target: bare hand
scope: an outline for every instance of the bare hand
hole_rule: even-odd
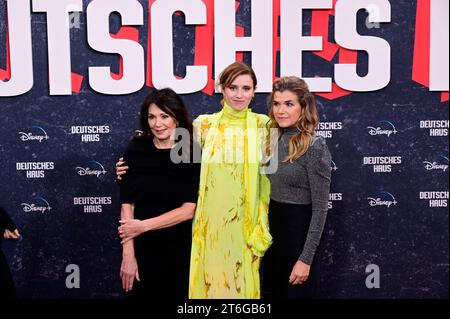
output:
[[[299,260],[298,260],[294,266],[290,276],[289,279],[289,283],[293,285],[298,285],[303,283],[308,279],[310,270],[310,266]]]
[[[130,257],[123,257],[120,272],[120,276],[122,280],[122,288],[127,292],[131,290],[132,290],[134,279],[135,278],[139,281],[140,281],[137,262],[135,257],[133,256],[134,257],[128,256]]]
[[[121,166],[125,164],[124,160],[123,162],[123,157],[121,157],[118,162],[117,162],[115,166],[116,166],[116,172],[117,180],[122,180],[122,179],[121,175],[125,174],[129,167],[127,166]]]
[[[16,229],[12,232],[7,229],[5,229],[3,236],[6,239],[16,239],[16,240],[20,238],[20,234],[18,230],[19,229]]]
[[[118,227],[118,232],[121,239],[122,239],[121,244],[122,244],[138,236],[144,232],[145,232],[145,226],[143,221],[142,220],[134,219],[130,219],[126,220],[122,220],[118,221],[120,222],[121,226]]]

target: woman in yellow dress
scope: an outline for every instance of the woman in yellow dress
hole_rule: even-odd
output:
[[[260,259],[271,244],[272,240],[269,232],[267,215],[270,192],[270,183],[267,177],[261,173],[262,151],[269,120],[266,115],[253,113],[248,107],[254,96],[257,82],[254,71],[247,65],[241,62],[235,62],[226,68],[219,77],[219,84],[223,97],[221,111],[210,115],[200,115],[194,122],[196,137],[202,148],[202,159],[198,201],[194,219],[190,271],[189,298],[260,298],[260,286],[259,271]]]

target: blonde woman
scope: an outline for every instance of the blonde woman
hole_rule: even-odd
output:
[[[305,81],[293,76],[281,78],[274,82],[272,92],[269,98],[269,116],[271,120],[271,127],[279,130],[281,137],[271,145],[277,149],[278,170],[270,175],[271,187],[269,214],[270,231],[274,242],[264,258],[263,271],[263,293],[266,298],[296,299],[301,298],[316,298],[318,293],[320,254],[318,249],[327,214],[330,183],[331,179],[331,156],[324,139],[315,135],[315,130],[319,120],[314,96],[310,92]]]

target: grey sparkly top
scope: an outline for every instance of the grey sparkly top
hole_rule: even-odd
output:
[[[307,152],[294,162],[283,162],[289,152],[288,147],[289,139],[298,132],[298,128],[289,128],[284,130],[278,144],[278,168],[276,172],[268,175],[271,182],[271,199],[283,203],[312,205],[312,216],[306,241],[303,250],[300,254],[299,259],[305,263],[311,265],[321,237],[325,223],[327,214],[331,177],[331,156],[325,141],[322,137],[313,137],[310,147]]]

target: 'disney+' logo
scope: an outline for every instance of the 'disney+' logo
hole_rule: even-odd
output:
[[[22,141],[26,142],[27,141],[37,141],[40,143],[44,140],[48,140],[49,138],[48,134],[46,132],[41,126],[33,125],[31,128],[34,130],[31,132],[19,132],[19,137]]]
[[[380,121],[378,126],[374,127],[373,126],[369,126],[367,127],[368,131],[371,136],[380,135],[386,135],[389,137],[393,134],[397,134],[398,132],[396,128],[392,122],[385,120],[381,121]]]
[[[33,198],[34,202],[32,203],[21,203],[24,212],[29,212],[33,213],[35,212],[46,213],[44,212],[49,211],[52,209],[50,205],[46,199],[41,196],[36,196]]]
[[[368,197],[368,202],[371,207],[380,206],[387,206],[388,208],[392,205],[397,205],[398,203],[395,198],[391,193],[387,192],[379,192],[376,197]]]
[[[104,167],[100,162],[93,160],[89,161],[89,163],[88,161],[84,167],[79,166],[75,168],[79,176],[95,176],[99,178],[107,173]]]
[[[449,158],[443,155],[438,155],[435,161],[423,161],[424,166],[427,171],[434,170],[438,170],[447,171],[449,164]]]

